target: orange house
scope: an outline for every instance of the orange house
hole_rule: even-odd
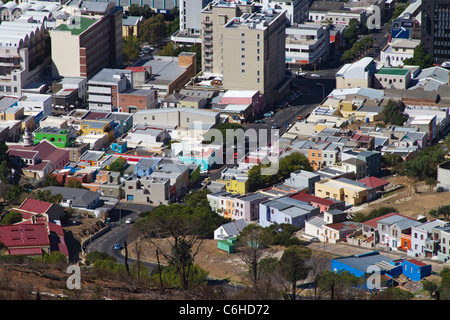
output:
[[[313,168],[313,170],[317,170],[321,168],[322,162],[322,150],[316,149],[309,149],[308,152],[308,159],[310,163]]]
[[[411,235],[409,234],[401,234],[401,249],[406,250],[410,249],[411,247]]]

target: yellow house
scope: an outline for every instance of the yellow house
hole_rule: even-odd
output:
[[[353,205],[357,205],[368,201],[369,192],[368,188],[363,186],[356,181],[345,178],[341,178],[337,179],[328,179],[320,181],[315,183],[315,195],[322,198],[330,198],[346,202]]]
[[[82,135],[93,134],[107,134],[107,136],[108,142],[112,142],[114,139],[114,131],[112,127],[111,129],[110,123],[109,121],[91,120],[86,120],[81,122],[81,133]]]
[[[340,102],[338,108],[338,109],[344,118],[348,118],[352,116],[357,108],[357,106],[350,102]]]
[[[138,37],[139,31],[140,28],[144,20],[143,16],[128,16],[124,15],[122,21],[122,32],[123,38],[127,38],[125,37],[130,36]]]
[[[234,177],[229,176],[221,178],[217,181],[225,183],[225,188],[228,193],[244,195],[248,192],[248,177]]]

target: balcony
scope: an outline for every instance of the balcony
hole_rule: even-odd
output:
[[[204,37],[204,39],[208,40],[212,40],[213,36],[212,38],[212,35],[208,34],[205,34]]]

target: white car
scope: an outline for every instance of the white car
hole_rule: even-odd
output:
[[[127,218],[125,221],[126,224],[131,224],[132,223],[132,219],[131,218]]]
[[[321,77],[319,74],[315,73],[310,75],[312,76],[310,77],[314,77],[319,78]]]

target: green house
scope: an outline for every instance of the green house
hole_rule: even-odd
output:
[[[237,237],[232,237],[227,239],[218,241],[218,249],[225,251],[228,253],[232,253],[234,252],[236,247],[236,243]]]
[[[34,144],[39,144],[41,141],[46,140],[50,142],[57,147],[67,147],[71,146],[73,141],[70,139],[70,135],[68,130],[55,127],[44,127],[36,130],[34,140]]]

